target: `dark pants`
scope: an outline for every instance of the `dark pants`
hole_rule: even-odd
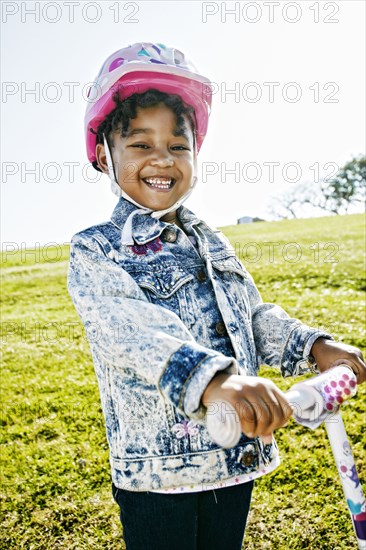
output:
[[[119,489],[112,485],[113,497],[120,507],[120,516],[127,550],[241,550],[253,485],[252,481],[246,483],[224,488],[195,493],[177,494],[163,494],[148,492],[136,492]]]

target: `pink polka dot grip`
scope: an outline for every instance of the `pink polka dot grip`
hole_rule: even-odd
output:
[[[338,365],[324,372],[317,376],[295,384],[286,395],[287,399],[294,409],[294,417],[297,422],[310,428],[315,429],[330,416],[336,413],[343,402],[352,397],[357,393],[357,380],[355,375],[348,365]]]
[[[319,376],[318,379],[319,389],[323,398],[325,409],[330,412],[335,412],[343,402],[356,394],[357,390],[357,383],[355,374],[347,367],[342,365],[324,373],[324,378],[326,374],[326,379],[322,381],[323,375]]]

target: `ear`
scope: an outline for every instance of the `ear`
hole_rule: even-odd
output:
[[[97,144],[96,147],[96,158],[98,165],[102,172],[108,175],[109,175],[109,170],[108,168],[106,156],[104,144]]]

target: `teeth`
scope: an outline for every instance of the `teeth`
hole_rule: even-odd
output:
[[[146,182],[152,186],[158,188],[168,189],[171,185],[173,181],[172,179],[168,178],[145,178],[144,182]]]

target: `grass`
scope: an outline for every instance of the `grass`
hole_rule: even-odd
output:
[[[38,257],[18,252],[3,257],[2,340],[3,344],[1,489],[2,503],[1,548],[34,550],[93,549],[124,549],[118,515],[118,509],[111,496],[108,452],[98,390],[88,344],[78,317],[66,290],[68,247],[60,247],[43,255],[37,250]],[[227,227],[223,229],[256,281],[264,299],[281,305],[291,314],[314,326],[331,331],[336,338],[365,349],[363,328],[365,320],[364,281],[364,217],[360,215],[286,221]],[[245,541],[245,549],[321,549],[344,550],[357,547],[352,527],[324,428],[320,427],[314,432],[290,422],[289,426],[276,432],[283,464],[276,472],[257,481]],[[343,415],[361,480],[366,479],[365,448],[365,417],[366,389],[361,386],[357,397],[345,404]],[[283,380],[276,370],[262,367],[260,375],[269,376],[283,389],[288,388],[294,380]]]

